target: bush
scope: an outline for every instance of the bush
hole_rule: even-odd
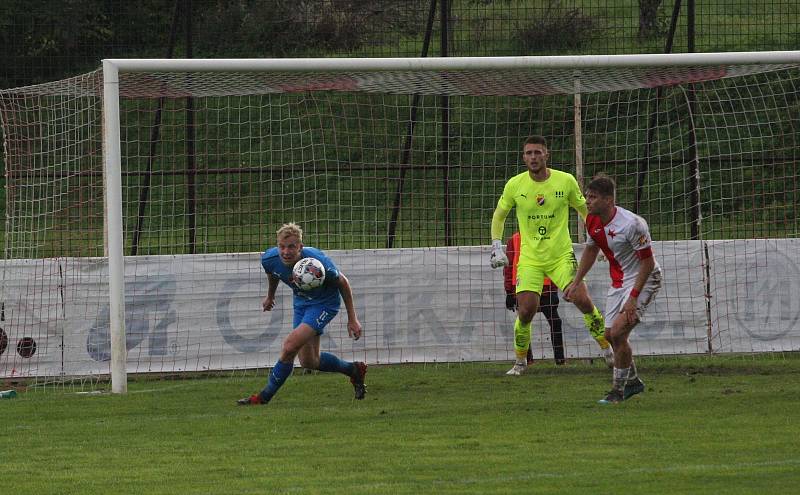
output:
[[[591,38],[593,33],[598,27],[599,21],[577,8],[565,8],[559,0],[551,0],[532,22],[518,29],[517,38],[523,53],[531,53],[556,50],[568,50],[582,48]]]
[[[424,28],[424,9],[418,8],[419,0],[412,2],[405,0],[262,0],[255,2],[222,2],[202,12],[197,31],[197,42],[198,52],[211,55],[235,53],[239,56],[308,56],[323,53],[352,51],[382,38],[397,36],[397,33],[415,34]]]

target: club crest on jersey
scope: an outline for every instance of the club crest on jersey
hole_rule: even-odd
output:
[[[648,241],[647,236],[643,234],[639,237],[638,242],[640,246],[643,246],[648,243],[646,242]]]
[[[545,202],[545,198],[543,194],[537,194],[536,199],[536,201],[539,206],[543,206]]]

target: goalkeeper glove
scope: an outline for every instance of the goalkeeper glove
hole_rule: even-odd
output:
[[[507,294],[506,296],[506,300],[505,304],[507,309],[511,311],[516,311],[518,306],[517,305],[517,300],[515,294]]]
[[[490,258],[490,264],[492,268],[497,268],[502,267],[508,265],[508,259],[504,251],[502,244],[500,240],[492,240],[492,250]]]

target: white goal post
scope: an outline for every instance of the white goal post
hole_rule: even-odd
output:
[[[276,226],[295,219],[308,229],[310,244],[332,252],[353,283],[366,334],[357,344],[347,342],[339,316],[322,343],[347,356],[377,363],[498,360],[511,358],[512,314],[502,306],[503,278],[486,263],[489,219],[505,180],[520,171],[519,149],[526,135],[543,134],[550,142],[552,164],[584,179],[604,170],[619,181],[619,203],[642,214],[650,223],[667,282],[646,323],[634,335],[637,352],[648,354],[785,351],[800,349],[799,302],[765,295],[779,283],[792,284],[798,269],[798,99],[800,52],[534,57],[334,59],[107,59],[100,71],[64,81],[0,91],[0,114],[6,139],[7,201],[2,301],[7,340],[25,352],[0,351],[0,376],[111,375],[113,392],[125,393],[128,373],[247,369],[272,364],[291,316],[285,307],[265,324],[256,301],[264,289],[257,253],[270,245]],[[598,355],[574,308],[562,304],[568,357],[584,358]],[[588,278],[592,296],[602,309],[607,275],[599,263]],[[551,356],[547,325],[537,318],[533,343],[538,358]],[[98,217],[106,237],[98,250]],[[571,231],[577,243],[580,235],[576,218]],[[39,341],[35,353],[20,343]],[[95,210],[101,193],[105,213]]]

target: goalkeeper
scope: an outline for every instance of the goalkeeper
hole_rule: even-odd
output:
[[[565,364],[562,325],[562,321],[558,311],[559,299],[557,290],[549,279],[545,278],[543,284],[543,289],[540,299],[539,311],[544,315],[549,325],[555,364],[560,365]],[[519,258],[520,236],[519,232],[515,232],[508,240],[506,244],[506,254],[509,259],[509,264],[504,267],[504,286],[506,294],[506,308],[512,311],[516,311],[518,306],[515,291],[517,275],[517,269]],[[529,345],[526,358],[528,366],[533,363],[532,348]]]
[[[512,208],[516,209],[521,241],[517,275],[516,294],[518,310],[514,331],[515,364],[506,374],[520,375],[528,369],[526,356],[530,343],[531,321],[538,311],[545,278],[549,278],[562,292],[570,288],[576,273],[577,262],[573,250],[568,224],[570,206],[585,219],[587,212],[584,198],[574,177],[568,173],[548,168],[547,164],[549,156],[545,137],[532,135],[524,142],[522,158],[528,170],[508,179],[493,215],[491,227],[492,248],[490,264],[494,268],[508,265],[508,259],[503,249],[502,239],[505,220]],[[584,321],[590,333],[600,346],[607,363],[613,363],[613,353],[604,336],[605,324],[602,314],[594,305],[583,282],[579,282],[570,292],[570,297],[564,299],[571,302],[584,314]]]
[[[267,384],[261,392],[236,401],[241,405],[267,404],[293,371],[295,357],[299,357],[300,364],[305,368],[328,372],[338,372],[349,377],[355,391],[355,399],[363,399],[366,393],[364,381],[367,365],[362,362],[347,362],[328,352],[320,352],[320,338],[329,322],[337,315],[342,300],[348,313],[348,333],[355,341],[362,335],[362,328],[355,311],[351,287],[348,280],[322,251],[311,247],[304,247],[302,240],[303,233],[300,227],[293,223],[284,224],[277,232],[277,247],[268,248],[261,256],[261,264],[268,277],[268,292],[262,303],[263,311],[270,311],[274,308],[276,291],[280,280],[293,289],[294,326],[283,342],[280,357],[270,372]],[[309,291],[301,291],[293,283],[293,267],[303,257],[312,257],[321,261],[325,267],[326,275],[322,286]]]

